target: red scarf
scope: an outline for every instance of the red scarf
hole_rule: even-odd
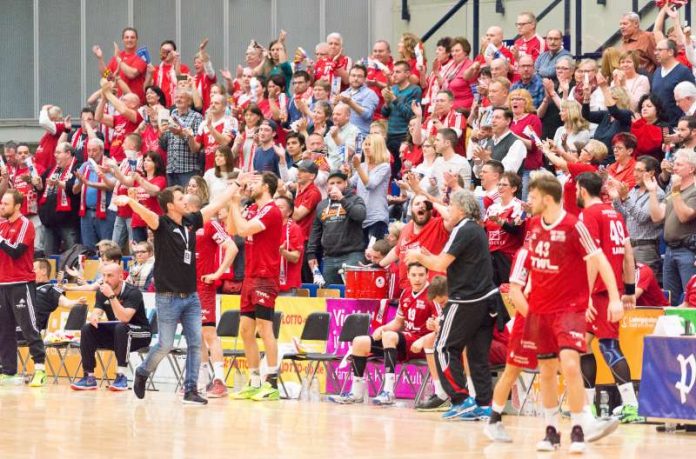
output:
[[[46,201],[49,194],[52,193],[54,188],[57,188],[56,192],[57,194],[57,200],[56,211],[61,212],[68,212],[72,210],[72,205],[71,201],[67,196],[65,189],[60,187],[55,184],[49,186],[48,183],[40,200],[40,204],[43,205]],[[73,157],[69,165],[61,171],[58,181],[62,181],[67,182],[72,176],[72,170],[77,159]],[[56,171],[60,167],[56,164],[47,177],[53,177]]]
[[[97,203],[96,214],[97,218],[101,220],[106,219],[107,204],[106,201],[106,194],[102,189],[97,189]],[[81,195],[79,216],[84,217],[87,211],[86,202],[87,187],[83,182],[81,189]],[[89,175],[86,169],[90,167],[90,163],[89,161],[85,163],[86,165],[85,171],[86,175]],[[98,177],[98,183],[103,183],[102,179]],[[103,157],[100,164],[103,165]]]

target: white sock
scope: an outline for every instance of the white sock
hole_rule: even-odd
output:
[[[261,385],[261,378],[260,373],[258,368],[251,368],[250,371],[250,378],[249,382],[250,386],[255,387],[260,387]]]
[[[493,402],[492,405],[492,411],[493,411],[499,414],[502,414],[505,408],[505,406],[503,405],[497,405],[497,404]]]
[[[121,375],[125,375],[127,371],[127,367],[123,367],[119,366],[117,368],[117,374]]]
[[[355,399],[362,399],[364,396],[364,392],[365,378],[361,377],[353,376],[352,380],[351,393]]]
[[[638,402],[636,396],[634,387],[631,381],[617,386],[621,395],[623,405],[625,406],[627,405],[634,406],[638,407]]]
[[[45,365],[41,363],[42,364],[37,363],[33,365],[36,371],[45,371]]]
[[[201,363],[200,366],[198,378],[198,387],[202,388],[206,386],[208,382],[209,375],[208,364],[206,363]]]
[[[224,362],[214,362],[213,365],[214,374],[214,378],[219,380],[223,382],[224,384]]]
[[[546,426],[551,426],[558,430],[559,428],[559,407],[555,407],[551,408],[544,408],[544,418]]]
[[[273,367],[269,366],[268,365],[267,370],[268,374],[277,374],[278,372],[278,366]]]
[[[444,390],[439,379],[434,379],[433,382],[435,393],[441,400],[445,400],[450,399],[448,395]]]
[[[584,429],[586,418],[586,414],[583,410],[579,413],[571,413],[571,424],[572,426],[576,426],[576,425],[580,426]]]
[[[470,397],[475,398],[476,396],[476,392],[475,387],[473,381],[471,377],[467,375],[467,388],[469,392]]]
[[[385,373],[384,390],[384,391],[392,393],[394,392],[395,377],[395,373]]]
[[[596,389],[594,388],[585,388],[586,396],[586,402],[588,406],[593,404],[595,403]]]

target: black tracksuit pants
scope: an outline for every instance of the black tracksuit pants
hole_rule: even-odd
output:
[[[466,377],[462,361],[462,351],[467,347],[467,358],[476,393],[476,401],[479,406],[489,406],[492,398],[492,382],[489,364],[489,352],[493,335],[494,319],[490,314],[496,308],[496,294],[475,303],[458,303],[448,302],[443,311],[442,319],[435,347],[435,360],[442,387],[450,397],[453,404],[462,403],[469,395]]]
[[[45,350],[43,341],[37,324],[35,307],[36,301],[36,291],[34,282],[0,285],[0,365],[2,365],[2,373],[9,375],[17,374],[17,337],[16,328],[19,326],[29,346],[30,354],[35,364],[45,364]]]
[[[132,325],[125,323],[111,324],[100,324],[97,328],[88,323],[81,328],[80,350],[82,359],[82,366],[85,374],[89,373],[93,373],[96,365],[96,359],[95,354],[98,349],[106,349],[114,351],[117,361],[117,365],[121,367],[127,367],[129,353],[150,345],[151,337],[150,331],[139,326]]]

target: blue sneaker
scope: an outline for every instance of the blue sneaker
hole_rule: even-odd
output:
[[[486,406],[482,407],[477,405],[474,410],[469,411],[464,413],[459,416],[460,419],[466,421],[471,421],[486,420],[490,418],[492,411],[491,406]]]
[[[462,402],[458,404],[453,404],[451,408],[442,415],[442,418],[446,420],[454,420],[458,418],[463,414],[474,410],[478,407],[475,401],[472,397],[468,397]]]
[[[78,381],[72,383],[71,388],[78,391],[87,390],[97,390],[97,383],[95,378],[92,374],[84,377]]]
[[[127,377],[123,374],[117,374],[115,379],[108,387],[110,391],[115,391],[119,392],[128,390],[128,382]]]

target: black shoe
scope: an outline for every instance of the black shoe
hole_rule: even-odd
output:
[[[570,454],[581,454],[585,452],[585,442],[584,433],[581,426],[577,425],[572,427],[571,436],[571,444],[569,450]]]
[[[421,400],[414,408],[418,411],[445,411],[451,407],[451,404],[449,400],[444,400],[439,398],[436,394],[432,394],[427,400]]]
[[[553,426],[547,426],[545,438],[541,441],[537,443],[536,448],[537,451],[552,452],[556,450],[560,447],[560,435],[557,431]]]
[[[199,395],[197,391],[191,390],[193,391],[187,391],[184,396],[183,401],[184,404],[193,405],[203,406],[208,404],[208,400]]]
[[[133,388],[134,393],[139,399],[143,399],[145,396],[146,385],[148,377],[142,375],[136,371],[135,374]]]

